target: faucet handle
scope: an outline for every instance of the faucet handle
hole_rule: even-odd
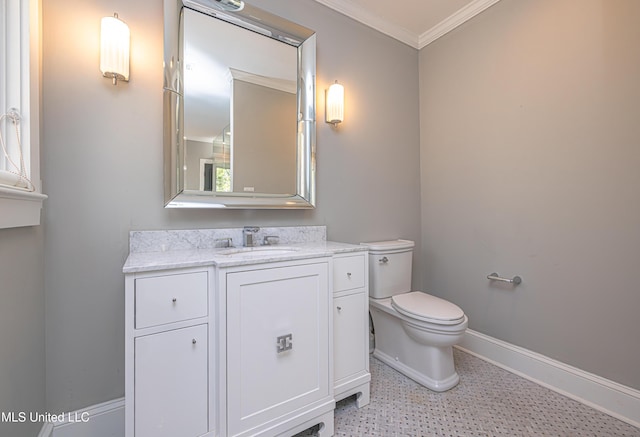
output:
[[[226,238],[220,238],[215,240],[214,248],[215,247],[227,248],[232,247],[232,240],[231,236]]]
[[[279,240],[279,237],[277,236],[265,236],[263,240],[263,245],[273,245],[278,244]]]

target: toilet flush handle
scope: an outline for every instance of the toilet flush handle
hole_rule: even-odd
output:
[[[379,262],[384,263],[388,263],[389,260],[388,259],[385,255],[383,258],[379,259]]]

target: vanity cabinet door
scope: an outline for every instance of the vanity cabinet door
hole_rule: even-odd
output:
[[[331,373],[329,293],[328,263],[311,264],[231,273],[227,274],[227,391],[228,435],[251,435],[253,429],[289,415],[303,413],[305,407],[320,401],[333,401],[330,380]]]
[[[208,380],[207,376],[208,354],[207,324],[203,324],[135,338],[135,437],[194,437],[204,435],[208,429]]]
[[[334,289],[333,314],[334,331],[333,336],[334,358],[334,394],[336,401],[355,394],[357,395],[357,404],[359,408],[369,403],[370,395],[370,382],[368,345],[369,341],[368,294],[368,265],[366,261],[366,253],[339,255],[334,256]]]
[[[367,367],[365,360],[369,357],[366,349],[369,344],[365,342],[366,334],[366,326],[368,322],[365,298],[365,293],[360,293],[334,298],[334,375],[336,387],[360,373],[365,372]]]

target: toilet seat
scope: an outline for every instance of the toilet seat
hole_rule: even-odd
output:
[[[454,325],[463,322],[465,317],[464,312],[456,305],[443,299],[418,291],[414,291],[396,295],[391,298],[391,305],[395,310],[404,315],[415,319],[435,324],[444,325]]]

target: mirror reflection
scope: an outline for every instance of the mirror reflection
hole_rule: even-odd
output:
[[[296,78],[297,48],[281,42],[189,9],[184,11],[184,130],[185,152],[185,189],[198,191],[294,194],[296,177],[295,153],[296,147]],[[247,55],[246,47],[251,47],[251,55]]]

